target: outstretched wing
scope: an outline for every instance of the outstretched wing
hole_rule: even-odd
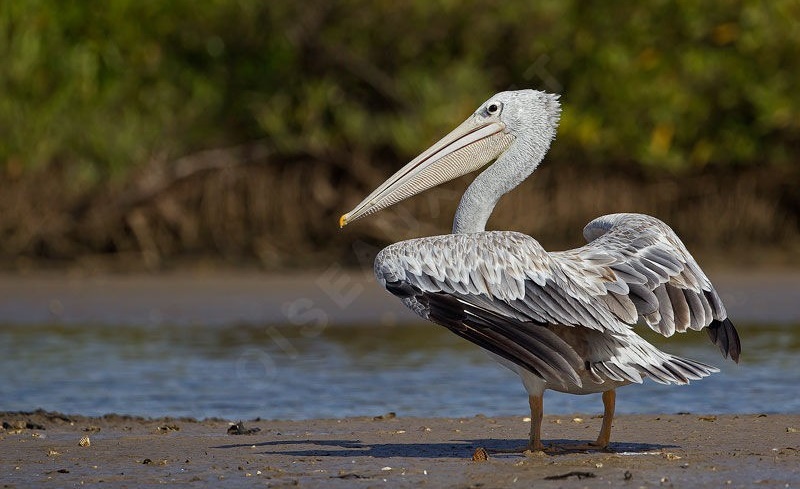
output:
[[[420,315],[441,324],[446,321],[430,304],[444,294],[454,300],[449,307],[478,318],[506,318],[521,327],[532,328],[536,323],[586,327],[594,330],[625,335],[641,317],[652,328],[666,336],[689,329],[709,328],[709,334],[725,355],[738,361],[740,349],[739,339],[713,286],[671,229],[656,218],[635,214],[615,214],[595,219],[583,231],[590,243],[580,248],[561,252],[548,253],[531,237],[516,232],[489,232],[447,235],[405,241],[387,247],[376,257],[375,272],[378,280]],[[497,337],[492,342],[500,349]]]
[[[610,271],[617,280],[602,298],[617,315],[631,325],[640,317],[652,329],[668,337],[675,333],[706,328],[712,341],[719,346],[725,358],[729,355],[738,362],[741,347],[738,335],[715,288],[673,230],[663,222],[653,217],[639,214],[611,214],[594,219],[584,229],[583,233],[588,242],[584,247],[551,254],[552,258],[567,266],[580,266],[587,261],[608,260],[604,268]],[[624,285],[619,287],[621,279]]]

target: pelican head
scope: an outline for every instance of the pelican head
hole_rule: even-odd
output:
[[[340,227],[429,189],[481,168],[495,160],[514,146],[524,149],[522,156],[536,156],[535,149],[543,146],[542,157],[554,136],[560,113],[559,96],[533,90],[499,92],[485,102],[461,124],[398,171],[377,188],[352,210],[339,218]],[[542,158],[532,158],[532,168],[518,180],[526,178]],[[524,151],[531,147],[535,151]]]

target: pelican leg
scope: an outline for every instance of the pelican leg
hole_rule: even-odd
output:
[[[600,448],[607,448],[610,441],[611,430],[615,407],[615,400],[616,396],[614,388],[605,392],[602,395],[604,406],[604,412],[602,426],[597,441],[592,444],[593,445]]]
[[[543,419],[543,395],[538,396],[529,396],[529,403],[531,411],[531,425],[529,443],[527,448],[532,451],[540,451],[545,450],[541,440],[541,427]]]
[[[529,396],[529,403],[531,411],[531,425],[529,442],[526,446],[510,449],[492,449],[489,453],[522,453],[528,451],[544,451],[545,448],[541,440],[541,426],[543,418],[543,395],[537,396]]]

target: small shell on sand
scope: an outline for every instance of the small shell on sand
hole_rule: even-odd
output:
[[[480,447],[478,447],[475,451],[472,457],[473,462],[474,461],[484,461],[488,460],[489,457],[487,452],[484,448]]]

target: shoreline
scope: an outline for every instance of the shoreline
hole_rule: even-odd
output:
[[[367,487],[387,483],[394,487],[440,486],[487,487],[577,487],[634,483],[636,487],[676,486],[791,487],[800,484],[800,414],[749,414],[705,415],[701,414],[621,415],[615,418],[610,451],[557,450],[550,453],[490,454],[487,461],[472,461],[476,448],[508,449],[525,443],[530,424],[522,417],[412,418],[385,416],[289,421],[255,419],[244,422],[239,431],[251,434],[230,435],[232,423],[223,419],[147,418],[112,414],[97,418],[40,411],[29,413],[0,413],[4,428],[0,433],[0,478],[7,487],[112,483],[117,486],[140,487],[167,483],[200,488],[223,481],[228,487],[251,487],[254,483],[271,487]],[[545,442],[563,446],[594,439],[601,420],[594,416],[574,415],[545,415],[543,430]]]
[[[22,274],[0,273],[0,317],[5,324],[75,324],[155,326],[164,325],[183,326],[190,325],[223,326],[234,324],[251,324],[264,325],[307,324],[310,317],[327,325],[353,325],[374,324],[389,326],[422,321],[378,285],[369,270],[355,271],[332,265],[329,269],[293,274],[272,274],[256,272],[210,271],[180,272],[157,274],[105,274],[95,275],[49,272]],[[744,271],[709,270],[708,275],[719,292],[734,323],[799,324],[800,318],[800,270],[761,269]]]

